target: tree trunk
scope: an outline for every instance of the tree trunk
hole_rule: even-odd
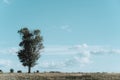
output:
[[[28,73],[31,73],[31,66],[28,66]]]

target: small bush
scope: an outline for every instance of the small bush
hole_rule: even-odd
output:
[[[20,70],[18,70],[17,73],[22,73],[22,71]]]
[[[0,69],[0,73],[3,73],[2,69],[1,71]]]
[[[10,69],[10,73],[14,73],[14,69]]]
[[[36,73],[39,73],[39,70],[37,70]]]

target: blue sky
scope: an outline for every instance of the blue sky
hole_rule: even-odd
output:
[[[33,71],[37,70],[44,71],[53,71],[76,72],[120,72],[120,22],[119,24],[120,18],[120,1],[118,0],[33,0],[0,0],[0,37],[1,35],[0,44],[0,68],[4,71],[8,72],[10,68],[12,68],[16,70],[14,71],[20,70],[27,71],[27,68],[24,68],[19,61],[16,52],[18,51],[19,47],[18,45],[21,40],[20,35],[16,32],[20,29],[24,27],[27,27],[32,30],[35,29],[40,29],[41,31],[41,35],[43,36],[44,40],[44,50],[41,54],[41,58],[39,59],[38,64],[31,70]]]

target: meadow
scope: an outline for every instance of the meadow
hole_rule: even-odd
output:
[[[45,72],[47,73],[29,73],[31,74],[25,73],[4,73],[0,74],[0,80],[120,80],[120,73],[49,73]]]

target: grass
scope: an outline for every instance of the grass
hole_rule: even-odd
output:
[[[4,73],[0,74],[0,80],[120,80],[120,73],[30,73],[32,74],[24,73]]]

